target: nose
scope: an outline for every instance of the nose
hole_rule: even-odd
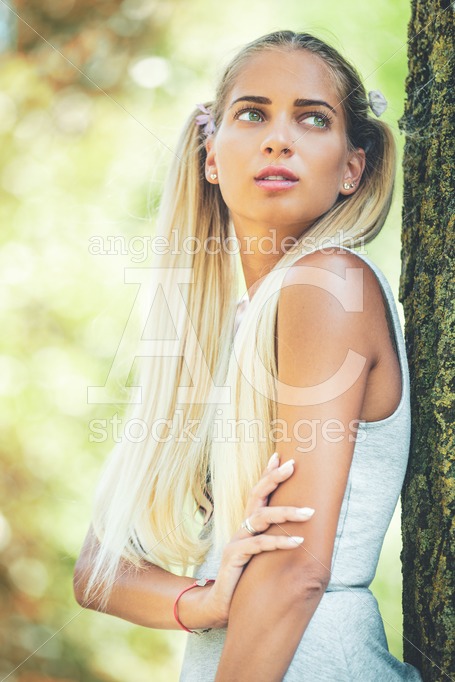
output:
[[[287,158],[293,155],[293,141],[290,134],[289,126],[283,121],[270,125],[270,126],[261,144],[261,152],[267,156],[273,156],[277,158],[283,155]]]

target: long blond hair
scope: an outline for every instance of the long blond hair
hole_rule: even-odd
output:
[[[306,50],[323,59],[331,73],[345,113],[349,149],[361,147],[366,151],[366,165],[358,190],[350,196],[339,195],[334,207],[317,219],[285,254],[262,282],[245,313],[234,340],[233,330],[239,291],[239,259],[226,248],[187,250],[181,246],[194,237],[202,244],[225,244],[236,235],[218,186],[206,182],[204,169],[206,154],[203,127],[195,125],[198,108],[191,113],[178,142],[176,156],[167,179],[158,216],[158,233],[171,241],[172,231],[178,231],[178,248],[157,258],[161,285],[167,293],[167,302],[160,304],[157,296],[148,321],[163,343],[163,355],[144,358],[135,384],[142,386],[143,402],[130,405],[124,420],[140,419],[150,427],[158,420],[171,426],[172,438],[147,437],[136,443],[124,439],[114,447],[105,465],[95,497],[93,527],[101,545],[93,560],[85,595],[87,600],[96,596],[105,607],[121,558],[140,568],[150,562],[174,572],[186,572],[189,567],[203,561],[212,543],[221,548],[240,526],[247,496],[276,447],[267,433],[275,417],[274,380],[277,376],[274,338],[279,288],[288,267],[329,238],[352,248],[372,240],[382,227],[390,207],[395,173],[395,144],[388,126],[369,115],[366,94],[358,73],[336,50],[312,35],[282,30],[262,37],[245,46],[226,68],[213,102],[205,102],[214,115],[215,132],[222,118],[228,96],[242,68],[255,53],[264,50]],[[213,512],[205,537],[198,534],[198,513],[201,508]],[[233,424],[258,427],[255,434],[230,430]],[[164,351],[168,339],[178,339],[171,358]],[[192,283],[180,285],[183,272],[192,272]],[[197,430],[190,436],[187,426],[197,424]],[[228,398],[219,391],[222,386],[230,391]],[[178,312],[170,319],[171,310]]]

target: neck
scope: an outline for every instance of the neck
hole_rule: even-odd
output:
[[[247,254],[242,250],[240,254],[245,281],[248,292],[249,301],[251,300],[261,283],[262,278],[267,275],[284,254],[276,255],[267,255],[255,252],[251,253],[254,249],[247,249]]]
[[[285,235],[276,228],[268,227],[252,230],[236,226],[235,230],[239,245],[241,262],[249,299],[250,301],[261,284],[262,278],[266,276],[283,256],[296,242],[301,233],[302,228],[294,234],[287,230]]]

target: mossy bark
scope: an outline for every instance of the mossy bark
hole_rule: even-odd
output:
[[[454,227],[455,127],[455,94],[454,17],[452,4],[442,0],[413,0],[408,37],[409,74],[406,81],[407,99],[400,127],[405,132],[403,229],[402,238],[402,269],[399,297],[404,306],[406,342],[411,378],[412,428],[410,461],[402,493],[404,660],[418,666],[425,681],[455,679],[454,541],[455,455],[454,431],[455,401],[455,231]]]

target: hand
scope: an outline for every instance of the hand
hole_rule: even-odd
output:
[[[286,521],[302,521],[309,520],[315,511],[308,508],[301,509],[291,506],[267,506],[269,496],[280,484],[291,476],[294,470],[294,460],[289,460],[279,468],[279,456],[270,459],[270,460],[260,479],[250,493],[245,510],[245,518],[248,518],[252,526],[259,534],[254,536],[242,528],[236,532],[224,549],[219,571],[215,583],[209,588],[204,588],[206,601],[205,606],[216,627],[223,627],[227,625],[230,606],[236,586],[245,567],[254,554],[281,549],[289,550],[299,547],[304,538],[291,537],[287,535],[267,535],[263,534],[272,523],[280,523]]]

